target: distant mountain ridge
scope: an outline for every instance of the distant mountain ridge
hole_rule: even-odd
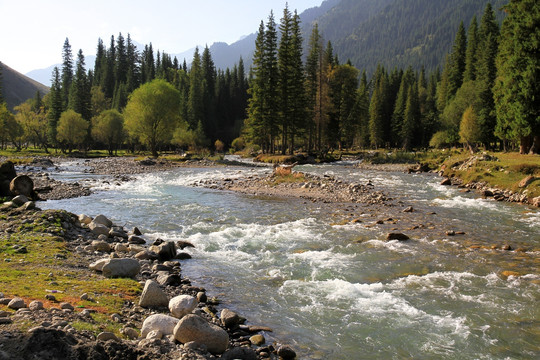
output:
[[[480,19],[487,3],[491,3],[501,21],[503,16],[498,10],[509,0],[325,0],[319,6],[308,9],[300,14],[304,44],[304,53],[308,52],[308,44],[313,25],[317,22],[325,43],[331,40],[334,52],[343,63],[350,60],[354,66],[371,74],[379,63],[388,68],[405,68],[409,65],[418,70],[423,64],[428,71],[433,70],[442,64],[446,55],[450,50],[459,24],[462,20],[467,28],[474,14]],[[256,33],[252,33],[229,45],[223,42],[217,42],[209,46],[216,67],[221,69],[232,68],[242,56],[247,70],[251,66],[255,43]],[[47,69],[30,71],[27,75],[45,84],[49,84],[53,66]],[[162,49],[181,63],[185,60],[189,65],[193,56],[194,48],[181,53],[172,54],[166,49]],[[95,59],[94,55],[85,57],[87,68],[93,68]],[[283,14],[279,12],[274,14],[277,24]]]
[[[42,96],[46,94],[51,90],[46,86],[24,75],[11,68],[5,64],[0,62],[0,65],[2,73],[2,93],[8,107],[11,111],[16,106],[29,99],[35,97],[38,90]]]

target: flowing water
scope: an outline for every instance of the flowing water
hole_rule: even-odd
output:
[[[199,180],[233,178],[268,172],[268,169],[241,167],[203,169],[181,168],[162,173],[141,175],[134,181],[115,185],[100,183],[95,194],[88,197],[40,203],[41,208],[60,208],[79,214],[105,214],[118,224],[130,227],[138,225],[148,237],[191,241],[196,247],[190,250],[194,260],[183,261],[183,273],[197,285],[205,287],[211,296],[218,296],[224,305],[247,317],[251,324],[271,326],[275,332],[265,334],[267,339],[287,342],[295,347],[300,359],[511,359],[540,357],[540,212],[520,205],[504,204],[482,199],[439,184],[440,179],[434,176],[357,170],[347,164],[296,167],[295,169],[359,183],[371,182],[377,190],[383,190],[405,205],[414,206],[416,219],[430,225],[423,230],[415,230],[412,240],[405,242],[383,241],[386,230],[368,225],[372,215],[357,207],[346,209],[367,221],[361,223],[336,225],[327,204],[314,203],[296,199],[272,199],[190,186]],[[68,166],[56,178],[78,182],[88,176],[80,174],[81,168]],[[524,252],[488,249],[493,244],[525,248]],[[440,228],[464,231],[466,235],[453,237],[441,235]]]

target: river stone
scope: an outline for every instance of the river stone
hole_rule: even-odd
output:
[[[103,258],[105,259],[100,259],[95,261],[89,265],[89,268],[95,271],[102,271],[104,266],[108,263],[109,263],[110,259],[108,258]]]
[[[117,243],[114,248],[115,252],[129,252],[129,248],[125,244]]]
[[[263,335],[258,334],[250,337],[249,339],[251,343],[257,346],[260,346],[264,344],[265,343],[265,339]]]
[[[228,350],[224,353],[222,354],[221,359],[228,360],[234,360],[238,359],[245,360],[256,360],[258,359],[257,354],[253,349],[245,347],[235,347]]]
[[[108,236],[110,230],[109,229],[109,228],[102,224],[97,223],[93,221],[88,224],[89,228],[94,234],[99,235],[104,235]]]
[[[233,329],[237,327],[239,323],[240,319],[239,315],[233,311],[228,309],[223,309],[220,314],[221,322],[226,328]]]
[[[30,302],[28,306],[29,309],[33,311],[35,311],[43,309],[43,303],[41,301],[35,300],[31,302]]]
[[[133,328],[129,327],[126,327],[121,330],[121,332],[129,339],[134,340],[138,338],[139,336],[139,334],[137,330]]]
[[[136,258],[140,260],[157,260],[158,257],[157,254],[151,251],[147,250],[143,250],[138,252],[133,256]]]
[[[198,303],[196,298],[192,296],[188,295],[180,295],[175,297],[170,300],[168,305],[170,311],[174,317],[181,318],[190,313],[196,308]]]
[[[11,299],[7,305],[10,308],[16,310],[27,307],[23,299],[17,297],[12,299]]]
[[[223,329],[213,324],[211,324],[201,317],[193,314],[188,314],[180,320],[174,329],[174,335],[175,339],[184,344],[193,341],[205,345],[210,353],[215,354],[223,354],[227,348],[229,340],[228,333]]]
[[[175,326],[176,326],[180,320],[174,317],[162,314],[154,314],[145,319],[142,326],[141,331],[141,337],[146,338],[148,334],[152,331],[160,331],[164,335],[170,335],[174,333]]]
[[[165,242],[157,246],[152,245],[149,250],[153,251],[158,254],[159,260],[162,261],[167,261],[175,258],[176,254],[176,247],[174,242]]]
[[[32,198],[32,194],[34,185],[32,180],[29,176],[25,175],[19,175],[14,178],[10,183],[9,188],[13,195],[24,195],[28,198]]]
[[[166,294],[155,281],[151,280],[147,280],[145,284],[144,288],[139,301],[139,306],[146,307],[164,307],[168,306],[169,302],[168,296]]]
[[[285,345],[282,345],[278,347],[277,352],[278,356],[279,356],[284,360],[291,360],[296,358],[296,354],[294,350],[289,346]]]
[[[540,196],[538,197],[536,197],[531,200],[531,205],[535,206],[536,207],[540,207]]]
[[[128,242],[134,244],[146,244],[146,240],[143,238],[139,236],[135,235],[130,235],[128,238]]]
[[[78,217],[79,221],[81,224],[85,224],[87,225],[91,223],[92,221],[92,220],[88,215],[84,214],[80,214]]]
[[[102,269],[103,275],[110,278],[115,277],[124,277],[133,278],[140,272],[141,266],[137,259],[125,258],[120,258],[116,259],[109,259],[109,262],[104,265]]]
[[[99,215],[97,215],[93,220],[93,222],[99,224],[103,225],[108,228],[111,228],[113,224],[111,220],[110,220],[105,216],[101,214]]]
[[[95,240],[93,241],[92,241],[91,245],[95,251],[106,252],[110,252],[111,250],[110,244],[104,241]]]
[[[97,340],[100,341],[107,341],[112,340],[116,342],[118,342],[120,341],[114,333],[110,332],[102,332],[97,335]]]
[[[386,238],[388,241],[395,240],[402,241],[406,241],[410,239],[407,235],[400,233],[389,233]]]
[[[18,195],[13,198],[12,201],[15,205],[20,206],[24,205],[25,203],[29,201],[28,197],[27,197],[24,195]]]
[[[156,280],[160,285],[165,286],[180,286],[182,282],[180,275],[176,274],[171,274],[164,272],[160,273],[156,279]]]

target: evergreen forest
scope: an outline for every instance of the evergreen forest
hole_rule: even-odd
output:
[[[111,155],[120,148],[134,152],[145,150],[156,156],[162,151],[240,151],[290,154],[300,151],[323,157],[335,150],[393,148],[408,150],[464,146],[472,152],[480,148],[537,153],[540,148],[540,59],[537,52],[540,41],[540,4],[533,0],[511,0],[500,12],[488,2],[481,16],[462,22],[453,31],[453,40],[444,62],[436,66],[427,59],[424,67],[417,69],[410,65],[388,68],[380,63],[373,72],[355,67],[356,59],[349,59],[335,49],[315,21],[308,38],[304,39],[300,17],[286,6],[278,21],[273,13],[259,25],[252,66],[247,70],[241,57],[232,69],[217,69],[207,46],[202,52],[196,49],[189,67],[162,51],[154,51],[151,43],[139,52],[128,36],[112,36],[108,45],[98,39],[94,69],[86,72],[84,55],[80,49],[74,57],[67,37],[62,47],[62,66],[53,70],[51,92],[42,98],[40,94],[15,108],[15,114],[0,104],[0,144],[18,149],[34,145],[48,151],[53,148],[66,152],[76,150],[107,149]]]

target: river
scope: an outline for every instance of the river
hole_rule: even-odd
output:
[[[136,180],[120,184],[98,182],[92,196],[39,203],[39,208],[65,209],[77,214],[96,215],[102,212],[116,223],[128,227],[137,226],[149,237],[192,242],[196,247],[189,250],[194,260],[182,261],[182,274],[255,324],[269,326],[275,331],[265,334],[268,341],[282,341],[295,347],[300,359],[527,359],[540,358],[540,211],[519,205],[478,198],[453,187],[439,186],[440,178],[431,175],[360,170],[347,163],[299,166],[294,169],[359,183],[369,183],[393,197],[396,204],[391,212],[398,225],[372,226],[373,219],[388,217],[383,207],[379,215],[367,212],[360,206],[344,209],[363,222],[344,222],[334,216],[331,205],[293,199],[272,199],[192,186],[197,180],[234,178],[269,172],[269,168],[228,167],[221,168],[180,168],[161,173],[138,175]],[[411,241],[384,241],[390,226],[399,226],[399,220],[410,215],[421,226],[410,231]],[[66,181],[80,181],[88,176],[75,164],[52,176]],[[397,208],[412,206],[415,213],[396,215]],[[447,236],[445,230],[464,231],[465,235]],[[506,251],[500,248],[507,244],[521,251]]]

